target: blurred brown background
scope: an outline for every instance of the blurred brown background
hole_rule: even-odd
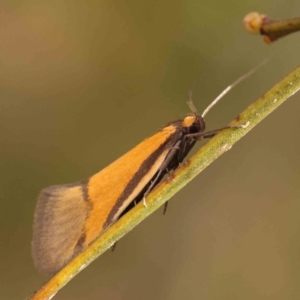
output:
[[[0,299],[25,299],[47,280],[35,270],[31,257],[30,246],[32,221],[37,194],[41,188],[54,184],[73,182],[88,177],[114,160],[169,121],[183,117],[189,112],[186,102],[188,89],[195,82],[194,101],[200,113],[220,91],[241,75],[269,56],[270,62],[228,95],[206,117],[208,129],[213,129],[227,124],[245,108],[300,63],[299,48],[300,34],[292,35],[269,46],[265,45],[260,37],[251,36],[242,28],[242,17],[253,10],[265,13],[275,18],[299,17],[299,1],[286,0],[244,1],[197,1],[193,0],[153,1],[16,1],[1,1],[0,8],[0,167],[1,206],[0,211]],[[300,94],[298,93],[269,117],[172,199],[166,217],[159,210],[120,241],[115,253],[106,252],[66,286],[54,299],[76,299],[173,299],[300,299],[300,167],[299,158]]]

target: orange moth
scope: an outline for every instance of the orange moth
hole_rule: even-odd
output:
[[[163,178],[167,173],[177,168],[192,148],[196,142],[204,138],[210,138],[221,130],[232,127],[226,127],[205,133],[205,125],[204,116],[230,89],[255,71],[257,67],[241,77],[223,91],[207,108],[201,115],[198,114],[192,102],[188,101],[192,114],[181,120],[174,121],[169,123],[157,132],[143,141],[121,157],[88,179],[74,183],[50,186],[42,190],[39,195],[34,217],[32,248],[32,252],[35,265],[40,272],[47,274],[54,274],[67,264],[72,258],[82,251],[123,214],[136,203],[142,200],[146,207],[146,196]]]

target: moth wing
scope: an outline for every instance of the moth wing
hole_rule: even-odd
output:
[[[77,183],[75,184],[70,184],[51,186],[42,190],[39,195],[34,217],[32,248],[32,253],[35,265],[40,272],[47,274],[52,274],[58,271],[80,251],[80,240],[84,235],[84,224],[90,212],[90,206],[84,196],[84,183]]]

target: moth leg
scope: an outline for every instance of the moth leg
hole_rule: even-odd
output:
[[[165,160],[159,169],[157,174],[154,179],[151,183],[147,190],[144,194],[143,199],[143,203],[144,207],[147,207],[146,201],[146,197],[151,191],[155,186],[163,171],[165,171],[170,163],[174,158],[177,152],[180,148],[179,148],[181,141],[179,141],[174,145],[176,146],[172,147]]]
[[[224,127],[211,131],[207,132],[203,132],[188,134],[184,137],[189,138],[193,138],[199,140],[202,138],[211,138],[218,133],[223,130],[227,129],[231,129],[235,128],[237,129],[241,128],[245,128],[249,125],[245,124],[247,125],[228,126]]]
[[[116,248],[117,244],[117,242],[115,242],[110,248],[112,253],[113,252],[114,252]]]
[[[205,138],[212,138],[218,133],[213,133],[209,134],[206,134],[202,137]]]
[[[207,132],[204,133],[203,138],[211,138],[215,136],[216,134],[225,129],[239,128],[240,127],[227,126],[225,127],[211,131]]]
[[[167,201],[166,203],[165,201],[163,213],[165,215],[167,210],[169,201]]]
[[[179,140],[171,149],[163,163],[160,168],[160,170],[167,170],[168,166],[169,166],[171,161],[173,160],[177,153],[180,149],[181,140]],[[168,171],[169,173],[169,170]]]
[[[203,138],[211,138],[221,131],[225,129],[234,129],[245,128],[250,124],[246,124],[246,125],[228,126],[224,127],[219,129],[204,133]]]

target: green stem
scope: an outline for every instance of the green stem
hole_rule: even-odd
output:
[[[117,241],[137,225],[148,216],[160,207],[217,158],[232,147],[235,143],[281,104],[300,89],[300,66],[279,82],[259,99],[250,106],[233,121],[229,125],[235,125],[248,124],[247,128],[233,129],[226,129],[214,137],[205,145],[192,157],[178,168],[168,179],[164,181],[152,192],[147,196],[147,209],[140,203],[131,210],[100,236],[89,246],[51,279],[38,291],[29,299],[33,300],[50,299],[77,274],[89,264],[113,245]]]

